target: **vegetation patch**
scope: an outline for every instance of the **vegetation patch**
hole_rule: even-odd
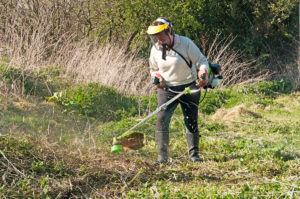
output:
[[[291,80],[287,79],[280,79],[282,80],[272,81],[267,81],[261,82],[254,84],[250,85],[246,85],[241,89],[242,93],[249,94],[256,94],[268,97],[276,97],[280,95],[281,94],[290,94],[293,89],[292,83]]]
[[[199,123],[199,128],[201,136],[199,144],[200,155],[206,161],[198,164],[191,163],[188,158],[187,152],[183,118],[180,108],[175,110],[170,127],[170,148],[169,153],[170,161],[167,165],[154,165],[157,156],[156,149],[156,143],[154,138],[156,117],[150,119],[136,130],[146,135],[146,142],[143,148],[136,150],[126,149],[119,154],[110,154],[113,138],[121,135],[144,118],[147,113],[153,111],[156,107],[156,96],[129,96],[121,103],[118,98],[125,97],[114,90],[97,84],[91,85],[78,85],[68,96],[75,96],[78,92],[88,103],[93,108],[93,102],[101,102],[97,97],[103,97],[105,106],[111,108],[111,103],[120,103],[123,107],[124,115],[117,120],[112,119],[106,122],[100,117],[91,117],[84,113],[79,115],[80,110],[72,109],[56,108],[53,103],[45,102],[40,97],[30,96],[17,98],[0,95],[1,110],[0,115],[0,147],[2,153],[0,157],[1,164],[0,169],[2,180],[0,184],[0,197],[12,198],[16,197],[29,198],[86,198],[179,198],[183,197],[212,198],[295,198],[300,191],[299,176],[299,118],[299,93],[280,94],[270,97],[260,93],[245,94],[247,85],[232,87],[221,90],[211,90],[209,94],[220,98],[208,98],[214,107],[211,112],[200,112]],[[236,109],[240,111],[230,120],[224,121],[226,113],[230,113]],[[216,114],[221,110],[225,111],[221,120],[214,119],[212,113]],[[134,112],[130,112],[126,107],[136,106]],[[205,101],[198,106],[209,107]],[[256,103],[264,100],[265,104]],[[98,96],[94,98],[89,96]]]
[[[62,107],[64,111],[76,111],[82,114],[98,118],[104,122],[120,120],[120,119],[134,116],[139,115],[144,115],[145,111],[149,110],[154,107],[153,101],[151,98],[143,97],[140,98],[121,95],[115,88],[102,85],[98,83],[91,83],[87,84],[79,85],[61,92],[55,94],[51,97],[48,98],[48,100],[54,102]]]
[[[50,96],[59,89],[65,88],[69,86],[69,82],[68,84],[67,81],[60,77],[60,73],[62,72],[62,68],[58,67],[52,66],[39,70],[40,71],[27,70],[20,68],[10,67],[3,62],[0,66],[0,79],[1,79],[10,86],[10,90],[14,92],[21,93],[27,95],[32,95],[39,96],[43,97]]]
[[[245,105],[241,104],[243,105],[239,105],[230,109],[218,109],[217,111],[212,117],[213,120],[225,121],[228,120],[237,120],[242,117],[248,116],[249,117],[261,118],[261,115],[252,111],[248,110],[248,109]]]

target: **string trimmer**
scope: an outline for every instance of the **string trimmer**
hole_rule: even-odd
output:
[[[131,128],[120,136],[118,137],[114,137],[113,140],[113,145],[111,148],[111,152],[116,153],[118,153],[122,151],[124,146],[125,147],[136,150],[143,147],[145,144],[145,136],[142,132],[132,131],[141,125],[159,112],[166,109],[168,105],[169,105],[180,97],[185,94],[190,94],[193,92],[199,92],[199,90],[192,91],[188,86],[187,88],[181,92],[177,92],[179,93],[174,97],[159,107],[153,112],[147,116],[147,117]]]

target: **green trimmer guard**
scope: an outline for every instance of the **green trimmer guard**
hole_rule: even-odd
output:
[[[111,148],[111,152],[116,153],[123,151],[123,147],[126,147],[131,149],[136,150],[143,147],[145,144],[145,134],[135,131],[129,131],[125,133],[118,137],[114,137],[113,140],[113,145]]]

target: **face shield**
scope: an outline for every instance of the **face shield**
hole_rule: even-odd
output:
[[[148,27],[147,33],[150,38],[150,39],[152,43],[157,49],[161,49],[162,47],[162,45],[159,45],[157,37],[157,33],[158,34],[167,30],[168,30],[169,24],[167,23],[165,24],[154,26],[152,25]]]

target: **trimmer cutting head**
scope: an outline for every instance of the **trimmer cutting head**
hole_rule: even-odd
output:
[[[113,140],[113,145],[111,148],[111,152],[113,153],[117,153],[117,154],[123,151],[123,147],[126,147],[131,149],[136,150],[143,147],[145,144],[145,135],[142,133],[134,131],[130,131],[128,132],[127,132],[118,137],[114,137]]]

